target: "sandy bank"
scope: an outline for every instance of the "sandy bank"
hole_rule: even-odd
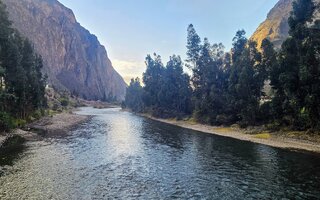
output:
[[[61,113],[48,117],[44,117],[32,123],[27,125],[24,130],[16,129],[10,133],[6,133],[0,134],[0,148],[6,148],[5,143],[10,142],[15,136],[19,136],[24,139],[28,141],[32,141],[41,139],[41,137],[50,136],[62,136],[68,133],[72,129],[78,125],[90,119],[92,116],[87,116],[79,115],[71,113]]]
[[[296,139],[279,136],[275,134],[270,134],[270,137],[265,139],[259,138],[255,135],[247,134],[240,130],[229,128],[224,128],[194,123],[187,121],[181,121],[165,119],[154,118],[149,115],[141,115],[153,120],[189,129],[202,132],[207,133],[233,138],[241,140],[246,141],[262,144],[274,147],[289,149],[296,150],[302,150],[320,153],[320,144],[317,142],[313,142],[305,140]]]
[[[62,113],[54,115],[51,117],[45,117],[35,122],[28,125],[28,128],[30,128],[30,130],[34,130],[38,132],[43,133],[46,135],[55,134],[53,135],[58,135],[65,134],[71,130],[71,129],[80,124],[90,119],[90,116],[79,115],[71,113]]]

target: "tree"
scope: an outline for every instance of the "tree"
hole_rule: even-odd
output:
[[[188,75],[183,72],[183,64],[180,57],[175,55],[171,56],[169,61],[165,68],[163,65],[160,56],[154,54],[154,58],[151,58],[149,54],[146,59],[146,63],[147,67],[146,71],[143,75],[144,88],[143,99],[144,104],[146,109],[150,111],[154,115],[160,117],[172,117],[181,116],[187,114],[191,112],[191,94],[190,79]]]
[[[130,109],[134,112],[141,112],[144,110],[143,95],[143,89],[140,83],[140,79],[138,78],[134,78],[136,79],[131,79],[130,85],[128,87],[126,91],[125,102],[125,106]]]
[[[172,55],[170,59],[166,66],[164,76],[164,81],[161,90],[160,96],[162,97],[161,100],[162,107],[178,115],[183,114],[189,113],[190,115],[191,109],[191,97],[192,91],[190,85],[190,79],[188,75],[183,72],[183,65],[180,56]]]
[[[11,27],[11,23],[8,18],[8,14],[6,10],[6,6],[0,1],[0,42],[1,46],[0,51],[1,52],[3,47],[5,43],[7,43],[9,36],[13,31],[13,29]]]
[[[245,125],[250,125],[256,123],[257,117],[261,95],[261,93],[264,83],[264,79],[260,79],[260,73],[259,69],[262,69],[259,67],[261,60],[260,54],[257,50],[256,46],[257,46],[255,42],[250,41],[247,46],[244,50],[240,57],[237,63],[239,65],[240,71],[238,83],[236,85],[236,91],[238,99],[237,100],[236,106],[239,106],[240,112],[238,115],[242,124]]]
[[[159,92],[161,91],[161,87],[163,83],[163,78],[165,69],[162,63],[160,55],[154,54],[154,58],[151,58],[150,54],[146,57],[146,61],[145,61],[147,68],[145,73],[143,73],[143,82],[145,86],[144,89],[145,92],[144,97],[144,101],[147,107],[153,108],[161,106],[160,105],[160,96]]]
[[[228,86],[227,99],[228,103],[227,111],[229,118],[230,123],[234,123],[241,120],[239,116],[240,110],[240,108],[238,104],[238,100],[239,100],[237,87],[239,80],[239,76],[242,70],[241,67],[241,56],[243,53],[245,49],[245,47],[248,41],[246,37],[245,36],[245,30],[241,30],[236,33],[236,35],[233,39],[233,47],[231,51],[231,62],[228,79]]]
[[[277,74],[274,74],[273,79],[274,81],[272,85],[277,90],[273,103],[275,106],[282,123],[293,126],[293,128],[301,129],[312,128],[312,129],[319,128],[320,106],[320,91],[319,86],[320,70],[319,51],[320,47],[319,30],[313,27],[311,23],[313,14],[316,8],[312,0],[298,0],[293,3],[293,11],[289,20],[290,32],[289,30],[290,37],[283,43],[279,58],[280,66]],[[283,110],[279,109],[280,105]]]
[[[187,32],[188,32],[187,39],[187,60],[186,60],[188,64],[187,65],[190,69],[195,68],[197,64],[197,62],[200,56],[201,46],[201,40],[197,33],[192,24],[191,23],[188,27]]]
[[[228,116],[230,123],[240,122],[244,126],[248,125],[255,124],[257,120],[257,116],[259,109],[259,105],[262,94],[262,89],[264,85],[265,79],[264,71],[261,65],[261,54],[258,52],[256,43],[252,41],[248,41],[245,35],[245,31],[241,30],[236,33],[236,35],[233,40],[232,57],[232,62],[230,66],[227,97],[228,104],[227,109]]]
[[[281,103],[281,99],[275,100],[275,93],[278,93],[280,95],[281,91],[275,90],[275,85],[279,85],[279,81],[274,78],[279,72],[279,66],[278,55],[274,48],[273,44],[267,39],[263,39],[261,47],[261,62],[259,72],[260,70],[259,81],[264,83],[264,90],[261,95],[263,99],[262,98],[262,103],[260,107],[260,111],[259,116],[261,122],[268,123],[273,121],[277,121],[279,118],[279,113],[281,116],[281,109],[282,111]],[[271,100],[272,99],[275,101],[271,102]]]
[[[238,30],[234,38],[233,39],[233,47],[231,51],[232,51],[232,62],[235,63],[238,61],[239,57],[241,57],[242,53],[246,46],[248,42],[248,40],[245,35],[246,35],[246,32],[243,30]]]
[[[6,87],[6,91],[13,99],[7,99],[6,102],[7,111],[13,113],[16,117],[21,118],[25,118],[26,114],[24,108],[24,103],[26,99],[26,74],[21,64],[22,60],[22,56],[20,51],[22,47],[22,38],[18,34],[11,37],[8,42],[6,50],[4,53],[4,58],[2,62],[5,69],[6,73],[4,80]]]
[[[222,123],[221,116],[224,112],[225,102],[225,92],[224,88],[226,83],[224,73],[224,46],[221,44],[217,44],[211,45],[206,37],[205,38],[200,52],[198,61],[193,69],[192,81],[194,89],[194,93],[193,97],[195,106],[194,115],[196,119],[202,122],[207,123],[214,124],[218,124]]]
[[[262,77],[260,78],[264,80],[268,80],[272,81],[271,78],[273,77],[272,74],[273,72],[274,74],[279,67],[278,64],[277,53],[274,48],[274,46],[270,41],[269,39],[265,39],[262,41],[261,48],[262,52],[261,56],[261,66],[260,64],[261,69],[260,69]]]
[[[8,15],[2,2],[0,0],[0,106],[2,119],[0,121],[3,128],[8,123],[8,119],[12,119],[11,116],[17,118],[26,119],[34,112],[39,109],[43,109],[46,103],[45,100],[45,78],[42,76],[41,69],[43,65],[41,57],[35,53],[34,49],[30,42],[19,34],[19,32],[11,28],[11,24],[8,19]]]

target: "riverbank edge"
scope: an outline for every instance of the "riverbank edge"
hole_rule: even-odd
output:
[[[66,135],[69,131],[73,129],[79,125],[88,121],[93,117],[91,116],[81,115],[75,114],[76,108],[71,111],[54,114],[53,116],[46,116],[36,121],[26,125],[24,129],[16,129],[11,132],[0,135],[0,151],[10,148],[9,149],[20,146],[26,141],[31,141],[38,140],[42,137],[55,136],[62,136]],[[17,136],[24,140],[16,140]],[[10,143],[10,146],[5,145]],[[17,143],[14,141],[18,141]]]
[[[297,139],[289,138],[281,136],[277,136],[271,133],[269,138],[260,138],[255,135],[248,134],[244,133],[241,129],[234,129],[230,127],[220,127],[207,125],[196,123],[191,123],[187,121],[180,120],[166,119],[162,119],[154,117],[148,114],[137,114],[137,115],[156,121],[176,126],[183,128],[200,132],[210,134],[246,141],[265,145],[273,147],[292,150],[297,151],[305,151],[320,154],[320,144],[310,141]]]

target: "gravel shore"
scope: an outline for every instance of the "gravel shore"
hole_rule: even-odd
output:
[[[50,136],[54,135],[58,136],[62,136],[68,133],[72,129],[78,125],[90,119],[92,116],[87,116],[79,115],[71,113],[62,113],[51,116],[53,117],[44,117],[32,123],[27,125],[23,130],[17,129],[10,133],[6,133],[0,134],[0,149],[6,141],[9,140],[14,136],[19,136],[27,140],[36,140],[44,136]]]
[[[46,135],[53,135],[51,134],[58,135],[67,134],[71,129],[80,124],[90,119],[90,116],[79,115],[71,113],[62,113],[54,115],[51,117],[45,117],[27,126],[32,130],[39,131],[37,132],[43,133]]]
[[[303,150],[318,153],[320,153],[320,144],[316,142],[311,142],[311,141],[288,138],[271,134],[269,138],[265,139],[257,138],[253,135],[244,133],[240,130],[229,128],[225,128],[217,127],[206,125],[195,123],[191,123],[187,121],[181,121],[166,119],[161,119],[152,117],[149,115],[142,115],[142,116],[161,122],[193,130],[203,132],[237,139],[266,145],[274,147],[287,149],[298,150]]]

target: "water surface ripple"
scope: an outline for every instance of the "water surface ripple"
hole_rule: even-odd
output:
[[[0,177],[0,199],[168,199],[320,199],[320,157],[316,155],[279,149],[261,145],[184,129],[142,118],[116,108],[99,110],[91,108],[82,108],[79,114],[96,115],[88,122],[83,124],[77,128],[67,137],[55,138],[48,138],[43,141],[28,142],[25,151],[19,155],[12,166],[2,166],[3,173]]]

